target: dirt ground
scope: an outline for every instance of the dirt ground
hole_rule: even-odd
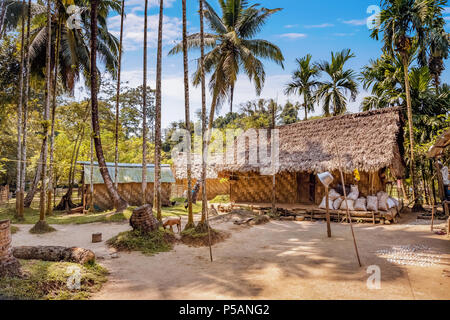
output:
[[[29,227],[20,226],[21,230],[13,236],[13,245],[48,245],[79,246],[91,249],[96,253],[100,263],[110,270],[109,280],[99,293],[95,294],[93,299],[450,299],[450,238],[430,233],[429,222],[417,220],[411,213],[401,219],[399,225],[380,225],[362,224],[354,225],[363,268],[358,267],[349,225],[332,223],[332,239],[326,238],[326,224],[322,222],[272,221],[268,224],[250,227],[217,222],[213,227],[231,232],[231,237],[213,247],[214,263],[209,262],[209,249],[189,247],[181,244],[176,245],[173,251],[152,256],[145,256],[139,253],[113,253],[104,243],[90,244],[91,233],[102,232],[104,241],[130,227],[125,223],[98,223],[82,225],[55,225],[57,232],[44,235],[32,235],[27,232]],[[368,289],[367,284],[368,277],[367,268],[372,265],[380,266],[381,274],[381,289]],[[386,251],[398,248],[396,255],[387,256]],[[411,266],[398,264],[409,260],[413,261]],[[414,253],[402,246],[413,246]]]

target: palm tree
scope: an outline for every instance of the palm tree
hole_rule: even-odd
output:
[[[157,65],[156,83],[155,128],[155,166],[154,189],[154,203],[156,210],[157,218],[160,222],[162,220],[161,211],[161,105],[162,87],[161,83],[162,73],[162,51],[163,21],[163,17],[164,1],[160,0],[159,20],[158,33]]]
[[[121,23],[120,27],[119,50],[118,66],[117,77],[117,91],[116,95],[115,118],[115,173],[114,178],[115,184],[115,188],[118,189],[118,173],[119,151],[119,115],[120,111],[119,107],[121,84],[121,65],[122,61],[123,39],[124,17],[124,13],[125,9],[124,2],[126,0],[122,0],[121,7]]]
[[[143,60],[143,95],[142,97],[143,101],[142,108],[143,123],[142,138],[143,142],[142,147],[142,186],[141,184],[142,192],[142,204],[146,203],[147,172],[147,89],[146,91],[147,85],[147,39],[148,19],[147,15],[148,9],[148,0],[145,0],[144,25],[144,37]]]
[[[47,0],[47,33],[48,37],[46,43],[46,69],[45,73],[46,89],[45,104],[44,108],[42,125],[43,135],[43,150],[42,165],[40,199],[40,215],[39,220],[33,228],[34,231],[43,232],[49,231],[50,228],[45,220],[46,206],[47,178],[47,164],[49,129],[49,119],[51,99],[51,52],[52,44],[51,37],[52,31],[51,8],[51,0]]]
[[[209,121],[209,125],[211,129],[217,107],[228,97],[230,104],[230,112],[232,112],[234,90],[238,75],[243,71],[255,85],[256,93],[260,94],[264,85],[266,76],[263,64],[258,58],[267,59],[273,61],[284,68],[283,64],[284,58],[279,48],[266,40],[255,39],[255,37],[270,16],[282,9],[261,8],[257,5],[249,5],[247,1],[237,0],[219,0],[222,13],[221,19],[208,2],[204,1],[205,7],[204,14],[214,34],[205,34],[205,47],[212,49],[205,56],[204,63],[205,73],[212,73],[209,85],[212,97]],[[201,44],[200,33],[189,35],[187,42],[188,49],[199,48]],[[194,85],[200,85],[202,75],[200,63],[194,76]],[[176,54],[183,51],[183,44],[179,43],[168,54]]]
[[[24,76],[25,54],[24,56],[25,48],[25,14],[22,12],[21,42],[20,59],[19,90],[19,98],[17,110],[17,160],[16,187],[16,213],[15,215],[17,219],[22,220],[23,216],[22,206],[23,200],[21,181],[22,157],[22,133],[23,125],[22,121],[23,109]],[[22,0],[22,11],[26,10],[25,9],[25,0]]]
[[[316,65],[319,71],[325,73],[329,78],[329,80],[320,82],[316,94],[317,101],[322,101],[324,114],[327,116],[333,115],[334,116],[346,113],[348,100],[346,94],[350,93],[350,99],[354,102],[358,93],[355,71],[349,69],[345,70],[344,68],[347,61],[355,56],[350,49],[345,49],[337,53],[331,52],[331,62],[324,61]]]
[[[118,211],[123,211],[128,205],[126,201],[121,197],[116,189],[106,166],[106,162],[104,157],[100,134],[99,116],[98,109],[98,95],[97,58],[97,45],[98,25],[97,21],[98,15],[98,8],[99,0],[91,0],[91,27],[90,34],[91,38],[90,57],[90,63],[91,67],[90,72],[91,98],[92,125],[93,129],[93,138],[101,175],[102,175],[108,194],[112,199],[117,210]]]
[[[319,84],[319,82],[315,80],[319,74],[319,69],[315,66],[311,64],[312,55],[308,54],[308,55],[302,58],[296,60],[298,65],[298,69],[293,73],[292,80],[286,87],[285,94],[289,95],[291,94],[295,94],[299,96],[303,96],[304,104],[303,102],[303,107],[305,111],[305,120],[307,120],[307,114],[314,111],[314,95],[312,91],[316,89]]]
[[[408,123],[410,143],[410,175],[412,180],[413,190],[412,198],[415,199],[415,204],[417,204],[416,193],[417,195],[417,189],[414,166],[414,142],[412,105],[409,78],[409,71],[408,64],[414,41],[418,42],[419,51],[424,52],[424,46],[423,39],[425,39],[425,22],[428,12],[427,7],[430,1],[426,0],[383,0],[383,9],[380,14],[378,27],[374,28],[371,37],[377,40],[379,39],[379,33],[383,32],[383,43],[384,41],[383,51],[387,52],[392,55],[396,52],[401,56],[403,67],[407,108]]]
[[[446,22],[442,15],[444,10],[444,6],[448,2],[445,0],[436,0],[430,5],[426,19],[426,23],[428,26],[426,33],[424,49],[426,49],[428,58],[427,64],[429,68],[431,76],[433,77],[433,82],[437,91],[440,84],[440,78],[442,73],[445,69],[444,64],[444,60],[448,58],[449,52],[450,39],[449,35],[445,30]]]
[[[182,5],[183,35],[182,46],[183,55],[184,77],[185,99],[185,126],[188,133],[187,138],[187,150],[186,154],[187,158],[187,190],[188,212],[188,221],[185,230],[195,228],[193,217],[192,200],[192,177],[191,154],[191,134],[190,136],[191,128],[190,114],[189,91],[189,81],[188,58],[188,42],[187,31],[186,8],[186,0],[182,0]]]
[[[58,85],[58,70],[60,50],[61,36],[62,22],[62,18],[60,14],[58,14],[58,21],[56,33],[56,43],[54,55],[53,68],[52,102],[51,115],[51,122],[50,145],[50,152],[49,175],[49,182],[47,196],[47,215],[52,215],[53,211],[53,207],[52,203],[53,197],[53,189],[56,184],[54,180],[54,148],[55,128],[56,108],[57,100],[56,102],[57,95]],[[61,10],[60,6],[57,10]]]
[[[202,104],[201,112],[202,132],[202,170],[201,174],[202,184],[202,212],[201,223],[205,224],[206,220],[208,207],[206,174],[207,166],[206,168],[207,147],[205,139],[207,126],[206,119],[206,89],[205,68],[204,64],[205,56],[205,49],[204,26],[204,5],[203,0],[199,0],[200,29],[200,49],[201,53],[200,62],[201,82]]]

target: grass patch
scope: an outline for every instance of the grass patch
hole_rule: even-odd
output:
[[[15,226],[11,226],[10,229],[11,234],[14,234],[18,232],[19,231],[21,230],[19,228]]]
[[[218,195],[213,199],[208,202],[212,204],[219,203],[224,203],[222,204],[230,203],[230,196],[228,195]]]
[[[194,228],[186,230],[181,232],[181,242],[187,245],[196,247],[209,246],[209,236],[208,232],[200,232]],[[211,241],[211,245],[221,242],[228,238],[230,234],[211,228],[210,227]]]
[[[139,251],[148,255],[152,255],[161,252],[166,252],[172,250],[173,244],[176,240],[174,234],[170,231],[160,228],[159,230],[146,234],[139,231],[131,231],[123,232],[112,238],[106,241],[108,245],[120,251]]]
[[[132,211],[137,207],[129,207],[122,213],[115,213],[112,211],[99,212],[84,214],[75,214],[69,215],[64,212],[66,211],[54,211],[52,216],[47,216],[46,220],[48,224],[56,224],[60,225],[69,224],[83,224],[103,222],[105,223],[114,222],[119,222],[127,220],[131,217]],[[39,208],[37,207],[25,208],[24,213],[24,220],[18,220],[14,217],[15,211],[15,207],[11,205],[0,207],[0,220],[9,220],[14,224],[36,224],[39,220]],[[188,212],[184,207],[184,202],[182,202],[172,207],[162,207],[162,217],[177,216],[187,216]],[[201,202],[196,202],[198,203],[193,205],[193,213],[197,214],[201,212]]]
[[[106,276],[108,271],[96,263],[83,265],[66,262],[51,262],[35,260],[20,260],[22,267],[23,277],[10,277],[0,278],[0,297],[8,299],[35,300],[81,300],[88,299],[92,293],[99,291],[102,286],[107,280]],[[74,270],[80,270],[80,289],[70,289],[67,285],[69,277],[74,274]]]

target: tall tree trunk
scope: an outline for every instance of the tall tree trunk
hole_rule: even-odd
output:
[[[33,200],[35,194],[38,188],[38,186],[41,176],[42,172],[43,158],[44,150],[44,146],[42,143],[39,160],[38,161],[36,167],[35,175],[31,186],[24,201],[24,205],[25,209],[30,207]]]
[[[402,54],[402,59],[404,72],[407,107],[408,122],[410,143],[410,172],[411,180],[413,188],[412,197],[414,199],[415,207],[418,202],[418,196],[415,175],[414,139],[413,132],[413,121],[412,106],[410,90],[408,59],[407,54]]]
[[[61,30],[62,19],[60,17],[58,21],[58,26],[56,38],[56,44],[54,56],[54,70],[53,74],[52,97],[51,122],[50,145],[50,152],[49,175],[49,183],[47,197],[47,216],[52,215],[53,213],[53,207],[52,203],[53,197],[53,190],[55,185],[54,172],[54,149],[55,127],[56,105],[58,77],[58,70],[60,46]],[[58,15],[60,14],[58,11]]]
[[[102,145],[100,134],[100,129],[98,107],[98,88],[97,65],[96,59],[97,53],[97,38],[98,32],[97,17],[99,0],[91,0],[91,41],[90,64],[91,68],[90,72],[91,82],[91,98],[92,124],[94,136],[93,138],[100,170],[103,179],[108,193],[115,205],[117,211],[124,211],[128,205],[126,201],[121,197],[116,189],[108,171],[105,160]]]
[[[235,89],[234,84],[232,84],[230,90],[230,113],[234,112],[233,111],[233,107],[234,95],[234,91]]]
[[[51,36],[51,0],[47,0],[47,39],[46,62],[46,74],[45,78],[46,82],[46,98],[43,117],[43,146],[44,150],[43,155],[43,164],[41,178],[40,203],[40,216],[39,221],[36,225],[36,227],[40,224],[45,224],[46,195],[47,187],[47,159],[48,151],[49,121],[51,90],[51,43],[52,45]]]
[[[27,29],[25,49],[25,69],[24,88],[23,111],[23,117],[22,121],[23,125],[22,135],[23,133],[22,142],[22,149],[21,147],[22,154],[21,158],[22,164],[21,172],[20,193],[20,210],[23,214],[24,210],[24,204],[25,186],[27,162],[27,135],[28,113],[28,103],[30,91],[30,56],[29,52],[30,48],[30,41],[31,19],[31,0],[29,0],[27,10]]]
[[[6,0],[2,0],[1,2],[0,9],[0,41],[3,37],[5,27],[4,26],[6,13],[7,9],[7,5]]]
[[[118,191],[118,173],[119,151],[119,117],[120,107],[119,107],[121,87],[121,66],[122,62],[123,40],[123,35],[124,13],[125,7],[124,0],[122,0],[121,5],[121,23],[120,30],[119,51],[119,55],[117,79],[116,105],[115,112],[115,174],[114,179],[115,183],[115,187]]]
[[[143,105],[142,109],[143,121],[143,129],[142,138],[143,142],[142,147],[142,180],[141,184],[142,192],[142,205],[145,205],[147,201],[146,197],[147,179],[147,116],[147,39],[148,19],[147,15],[148,11],[148,0],[145,0],[145,6],[144,29],[144,33],[143,72]]]
[[[159,22],[158,31],[158,39],[157,62],[156,89],[155,131],[155,166],[154,175],[155,173],[154,182],[154,205],[157,214],[157,218],[160,222],[162,220],[161,209],[161,129],[162,87],[161,80],[162,82],[162,42],[164,10],[164,1],[160,0]]]
[[[19,220],[23,220],[23,214],[22,207],[23,197],[21,183],[22,156],[22,135],[23,125],[22,121],[23,113],[23,104],[24,82],[24,70],[25,56],[24,52],[25,46],[25,15],[23,10],[22,21],[21,40],[20,66],[19,83],[19,98],[17,112],[17,162],[16,185],[16,210],[15,217]],[[24,11],[25,5],[25,0],[22,0],[22,7]]]
[[[305,119],[303,120],[307,121],[308,119],[308,101],[306,97],[304,97],[304,103],[305,115]]]
[[[206,171],[207,169],[206,164],[208,152],[208,147],[206,143],[206,131],[207,127],[206,120],[206,90],[205,69],[204,64],[205,52],[204,29],[204,19],[203,0],[199,0],[200,22],[200,31],[201,47],[200,45],[201,55],[200,63],[201,71],[201,83],[202,105],[201,122],[202,120],[202,174],[201,172],[202,180],[202,212],[201,223],[205,223],[207,214],[208,207],[207,194],[207,178]]]
[[[192,175],[191,152],[191,131],[190,114],[189,91],[189,79],[188,58],[187,35],[186,7],[186,0],[182,0],[183,29],[183,39],[182,43],[183,47],[183,63],[184,71],[185,105],[185,124],[187,132],[187,139],[188,137],[187,146],[187,185],[188,215],[188,222],[186,226],[185,225],[185,230],[195,227],[193,216],[192,205]]]

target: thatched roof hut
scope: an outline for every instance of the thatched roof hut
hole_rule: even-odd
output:
[[[449,145],[450,147],[450,128],[449,128],[439,137],[438,138],[436,142],[430,149],[427,154],[428,159],[429,158],[434,158],[440,156]]]
[[[405,166],[403,160],[403,134],[401,108],[397,107],[359,113],[299,122],[294,124],[279,127],[279,163],[278,172],[305,172],[314,173],[337,170],[339,166],[338,156],[336,150],[336,145],[341,156],[343,168],[347,172],[351,172],[355,169],[367,172],[374,172],[384,168],[391,168],[393,173],[399,178],[403,177]],[[219,171],[238,172],[259,172],[265,166],[271,166],[270,162],[259,161],[253,165],[248,162],[241,163],[236,162],[222,165]],[[248,143],[246,149],[240,148],[236,152],[241,155],[250,151]]]
[[[348,177],[345,181],[353,182],[352,172],[356,169],[361,173],[360,189],[367,195],[385,188],[385,170],[390,169],[391,174],[398,179],[403,178],[405,169],[403,158],[403,122],[401,108],[397,107],[314,120],[304,121],[279,127],[279,159],[276,171],[277,175],[277,201],[293,203],[298,202],[319,202],[323,191],[315,176],[319,172],[330,171],[337,177],[336,173],[340,165]],[[232,199],[236,201],[249,202],[270,202],[271,196],[271,180],[267,172],[273,172],[270,157],[261,160],[258,152],[258,161],[251,163],[250,158],[250,153],[255,152],[255,143],[246,142],[234,144],[236,158],[233,163],[228,162],[218,167],[220,175],[231,177]],[[339,160],[338,151],[340,155],[341,163]],[[261,141],[260,136],[256,141]]]

